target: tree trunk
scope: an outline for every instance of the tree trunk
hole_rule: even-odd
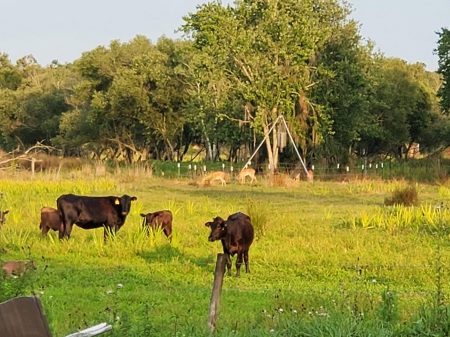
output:
[[[263,128],[269,164],[270,169],[270,173],[273,174],[278,171],[279,162],[279,158],[278,154],[279,154],[278,148],[277,131],[275,126],[272,131],[272,135],[269,134],[270,129],[268,120],[269,114],[268,112],[267,114],[263,119]],[[276,115],[277,111],[276,107],[272,109],[272,115]],[[277,119],[274,119],[274,123],[275,121]],[[273,137],[271,141],[271,136]]]

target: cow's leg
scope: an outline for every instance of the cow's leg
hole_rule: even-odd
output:
[[[230,254],[226,254],[226,263],[228,275],[231,276],[231,266],[232,266]]]
[[[64,223],[61,223],[59,229],[58,235],[60,240],[64,238],[65,227]]]
[[[71,221],[66,219],[60,224],[59,229],[59,238],[60,240],[66,237],[69,238],[72,227]]]
[[[67,239],[71,238],[70,237],[73,226],[73,225],[69,220],[66,224],[65,230],[65,234],[64,234]]]
[[[246,269],[246,273],[250,273],[249,264],[248,254],[248,250],[247,250],[245,251],[244,252],[244,260]]]
[[[108,238],[116,234],[117,230],[117,226],[106,226],[105,224],[104,229],[104,242],[107,242]]]
[[[172,241],[172,235],[171,237],[172,230],[167,226],[165,226],[163,230],[164,232],[164,233],[169,240],[171,243]]]
[[[240,268],[242,264],[243,260],[243,255],[241,250],[239,253],[238,251],[236,262],[236,277],[240,277]]]

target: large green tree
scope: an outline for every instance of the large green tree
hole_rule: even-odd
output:
[[[229,79],[222,64],[216,62],[214,54],[201,49],[196,48],[191,42],[184,51],[184,62],[179,65],[177,74],[182,75],[182,81],[186,89],[187,99],[184,109],[187,124],[192,131],[198,135],[198,139],[204,144],[207,160],[217,160],[220,155],[220,143],[233,147],[233,142],[229,141],[235,129],[230,121],[238,121],[240,116],[236,116],[237,107],[231,106],[234,104],[232,83]]]
[[[67,76],[70,71],[68,67],[55,64],[48,68],[41,68],[32,56],[27,56],[18,60],[15,66],[8,62],[4,54],[0,59],[0,120],[1,146],[8,150],[18,147],[23,150],[41,141],[50,146],[52,138],[58,133],[61,114],[68,109],[65,99],[70,86]]]
[[[5,89],[16,90],[20,85],[22,81],[22,75],[18,67],[14,66],[9,59],[8,55],[4,53],[0,53],[0,89]]]
[[[320,147],[315,149],[314,154],[324,158],[333,166],[337,163],[346,164],[350,162],[354,149],[360,140],[361,134],[372,125],[373,121],[368,113],[369,111],[372,88],[372,44],[362,45],[356,22],[350,22],[339,30],[335,30],[319,52],[317,58],[318,66],[320,70],[316,75],[315,79],[316,83],[311,91],[315,102],[322,107],[321,122],[321,133],[325,141]]]
[[[441,32],[437,32],[439,37],[438,41],[438,45],[436,51],[439,58],[438,61],[438,68],[437,72],[442,76],[443,83],[439,90],[438,94],[441,99],[441,106],[443,110],[446,114],[450,114],[450,31],[446,28],[442,28]]]
[[[176,135],[181,132],[179,108],[180,88],[171,81],[169,59],[175,48],[167,39],[160,44],[161,51],[144,36],[138,36],[128,43],[111,42],[108,48],[100,47],[84,54],[75,64],[83,80],[75,86],[73,95],[68,99],[72,106],[72,110],[64,115],[61,125],[61,133],[57,141],[67,148],[78,148],[82,146],[98,156],[114,157],[129,162],[137,160],[148,159],[151,151],[158,158],[174,159]]]
[[[388,154],[399,159],[406,155],[408,148],[414,143],[420,143],[423,139],[427,129],[432,121],[433,111],[433,97],[434,93],[423,64],[408,64],[401,59],[380,57],[376,63],[376,75],[373,80],[373,92],[368,117],[372,124],[361,133],[361,140],[358,145],[359,155],[371,155]]]
[[[199,7],[197,12],[184,18],[186,23],[183,27],[184,32],[194,40],[194,45],[200,52],[208,55],[214,63],[212,67],[212,74],[217,69],[228,78],[236,94],[242,101],[242,121],[245,113],[250,117],[252,127],[262,135],[266,135],[265,141],[269,164],[273,170],[278,167],[278,146],[276,134],[269,136],[269,129],[281,113],[287,120],[305,152],[309,141],[317,140],[320,118],[320,109],[316,109],[310,99],[310,89],[314,84],[313,75],[316,71],[316,53],[330,37],[333,31],[345,25],[349,10],[337,1],[329,0],[325,1],[311,0],[268,0],[260,1],[238,0],[233,7],[223,8],[220,2],[209,3]]]

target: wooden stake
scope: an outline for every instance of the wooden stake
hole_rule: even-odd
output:
[[[214,333],[216,329],[216,323],[218,316],[218,309],[220,301],[222,289],[223,282],[223,278],[225,273],[225,266],[227,258],[225,254],[218,254],[217,257],[212,293],[210,304],[210,307],[208,321],[208,328],[210,333]]]

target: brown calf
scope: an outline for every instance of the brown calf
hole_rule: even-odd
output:
[[[51,229],[54,231],[59,231],[60,227],[62,223],[60,215],[58,210],[54,208],[50,207],[43,207],[41,210],[41,219],[39,228],[41,229],[42,233],[43,236],[47,235],[48,231]]]
[[[173,218],[171,210],[162,210],[153,213],[149,213],[145,214],[141,213],[140,215],[144,218],[142,225],[143,229],[147,230],[149,234],[150,230],[154,231],[156,227],[161,228],[166,236],[168,237],[170,242],[172,242],[172,222]]]
[[[205,223],[205,226],[210,227],[211,232],[207,240],[212,241],[221,240],[224,253],[227,257],[227,263],[228,275],[231,275],[231,260],[230,256],[237,254],[236,265],[236,277],[240,277],[240,268],[244,259],[246,272],[250,273],[248,253],[254,238],[254,230],[248,215],[239,212],[234,214],[230,215],[226,221],[219,217],[214,218],[212,222]]]

